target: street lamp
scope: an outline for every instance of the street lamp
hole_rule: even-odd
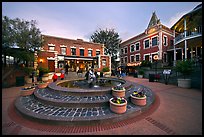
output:
[[[155,78],[157,82],[157,62],[159,58],[158,59],[158,55],[154,55],[153,58],[156,62],[155,74]]]

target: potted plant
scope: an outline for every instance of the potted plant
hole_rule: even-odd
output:
[[[125,91],[126,91],[124,87],[120,84],[112,88],[112,95],[115,97],[125,97]]]
[[[25,82],[28,84],[31,84],[32,82],[32,76],[33,68],[31,67],[24,67],[23,69],[26,74],[25,78]]]
[[[48,68],[44,68],[40,67],[39,70],[43,75],[42,76],[42,81],[47,82],[49,80],[49,76],[48,72],[49,74],[49,69]]]
[[[21,96],[27,96],[33,94],[35,87],[33,86],[28,86],[30,87],[25,87],[21,89]]]
[[[132,103],[139,106],[143,106],[146,105],[146,96],[143,91],[139,92],[138,91],[134,91],[131,95],[130,93],[131,101]]]
[[[144,74],[144,70],[140,68],[138,71],[138,78],[143,78]]]
[[[102,71],[104,75],[104,77],[110,77],[111,75],[111,73],[109,67],[104,67],[102,70]]]
[[[48,82],[40,81],[37,85],[39,86],[37,87],[41,89],[42,88],[46,88],[48,84]]]
[[[176,79],[178,80],[178,87],[187,88],[191,88],[191,79],[186,77],[191,74],[193,71],[193,62],[190,60],[184,60],[182,61],[177,61],[175,68],[176,71],[181,73],[183,77],[184,78],[180,78]]]
[[[112,98],[109,100],[110,104],[110,110],[114,112],[114,113],[121,114],[126,112],[127,104],[127,100],[124,98],[119,97],[115,97],[113,98]]]

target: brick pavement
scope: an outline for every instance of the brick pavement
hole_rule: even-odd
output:
[[[33,135],[31,134],[39,135],[61,135],[65,134],[74,135],[78,134],[85,135],[103,135],[101,134],[110,135],[118,135],[122,134],[129,135],[169,135],[173,134],[184,135],[202,135],[202,91],[194,89],[187,89],[179,88],[174,85],[166,85],[161,83],[153,82],[149,82],[148,79],[144,79],[129,77],[128,76],[123,79],[135,82],[141,84],[150,88],[155,92],[158,97],[159,103],[155,108],[146,114],[133,118],[136,120],[128,120],[130,121],[135,121],[129,124],[128,121],[122,122],[123,126],[118,126],[118,128],[110,128],[113,126],[109,125],[105,130],[94,130],[88,126],[86,132],[76,132],[80,129],[75,128],[71,129],[75,132],[66,132],[66,128],[62,128],[58,127],[45,130],[38,130],[34,128],[30,128],[21,123],[23,121],[15,121],[10,117],[8,113],[8,109],[11,105],[11,104],[20,93],[19,92],[21,87],[17,87],[2,89],[2,135]],[[94,129],[100,128],[99,126]],[[24,122],[26,123],[26,119]]]

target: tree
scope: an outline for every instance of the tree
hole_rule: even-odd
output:
[[[119,38],[119,34],[113,29],[107,29],[107,28],[104,30],[103,31],[100,27],[100,29],[95,31],[91,36],[91,41],[95,43],[105,44],[103,45],[105,45],[105,49],[104,51],[106,55],[110,55],[111,57],[111,61],[114,67],[116,68],[118,64],[117,63],[115,60],[117,58],[117,54],[119,49],[119,44],[120,44],[122,40]]]
[[[15,58],[18,58],[19,60],[26,61],[26,66],[27,66],[29,61],[34,61],[34,51],[38,51],[42,45],[44,43],[43,42],[40,30],[36,27],[36,23],[37,24],[35,20],[28,21],[22,20],[18,18],[12,19],[7,18],[9,17],[4,16],[2,20],[2,32],[3,30],[2,37],[2,46],[5,52],[2,54],[4,54],[4,58],[9,54]],[[13,48],[11,48],[15,46],[20,49]],[[7,62],[5,61],[4,61],[5,63]]]
[[[14,32],[13,27],[11,22],[12,22],[8,17],[4,16],[2,19],[2,53],[4,56],[4,66],[6,66],[6,59],[7,53],[10,48],[14,46],[14,35],[13,37]]]

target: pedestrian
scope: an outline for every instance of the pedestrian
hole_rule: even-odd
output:
[[[66,62],[65,69],[65,74],[69,75],[68,74],[68,69],[69,67],[67,63]]]
[[[56,80],[57,82],[58,76],[56,74],[55,72],[52,78],[54,83]]]
[[[63,68],[61,71],[61,75],[60,76],[61,80],[64,80],[65,76],[65,72]]]

